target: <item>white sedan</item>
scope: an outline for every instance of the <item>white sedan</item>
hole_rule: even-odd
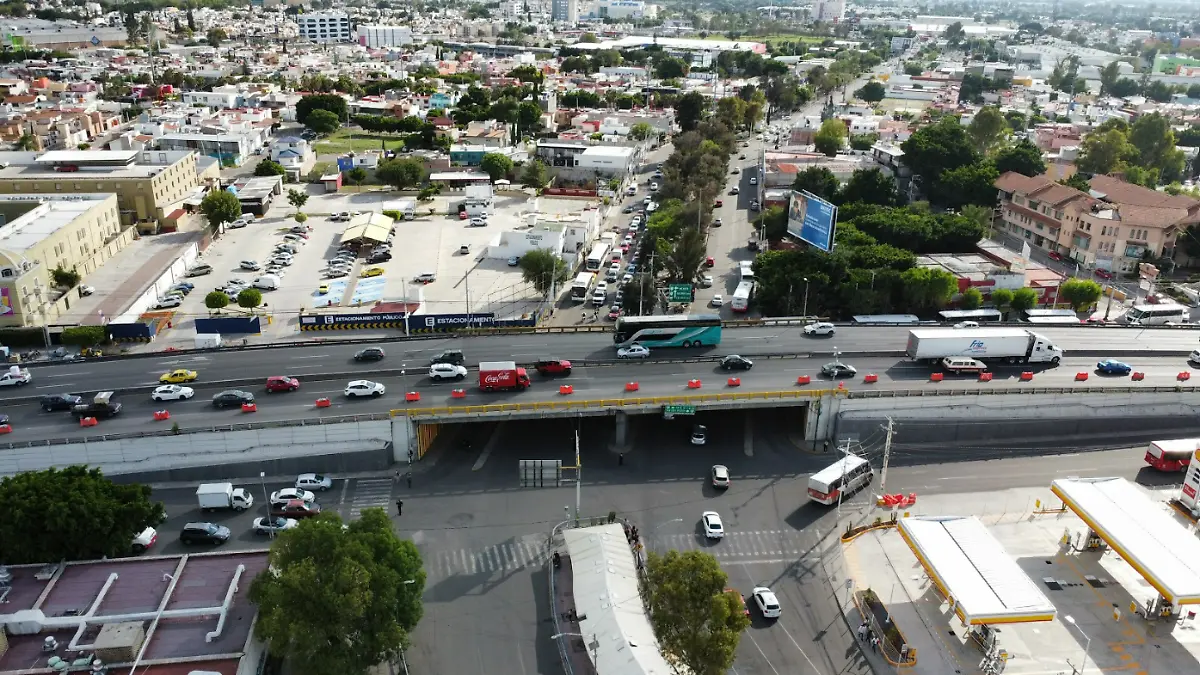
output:
[[[298,526],[298,521],[292,518],[276,517],[261,517],[254,520],[252,527],[253,531],[257,534],[275,534]]]
[[[315,498],[314,493],[298,488],[285,488],[272,493],[270,498],[271,504],[280,503],[285,503],[295,500],[300,500],[310,504]]]
[[[723,523],[718,513],[714,511],[707,511],[702,514],[702,520],[705,537],[709,539],[722,539],[724,535]]]
[[[157,387],[152,393],[152,401],[184,400],[191,399],[194,395],[194,390],[190,387],[170,384]]]
[[[777,618],[781,616],[781,607],[777,596],[767,587],[754,587],[752,595],[755,603],[764,618]]]
[[[836,331],[834,324],[826,322],[816,322],[803,326],[803,332],[807,335],[833,335]]]
[[[367,380],[357,380],[349,382],[344,391],[345,395],[349,397],[377,397],[381,396],[387,391],[383,384]]]
[[[715,294],[709,303],[711,307],[718,308],[723,306],[723,296],[720,294]]]
[[[977,321],[963,321],[957,323],[952,326],[956,329],[977,328],[981,327]]]
[[[617,352],[617,358],[622,359],[645,358],[649,356],[650,350],[642,345],[634,343],[626,347],[619,348]]]

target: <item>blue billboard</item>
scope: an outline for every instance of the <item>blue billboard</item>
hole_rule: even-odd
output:
[[[837,213],[836,206],[806,191],[792,191],[788,212],[787,230],[789,234],[826,252],[831,252],[833,247]]]

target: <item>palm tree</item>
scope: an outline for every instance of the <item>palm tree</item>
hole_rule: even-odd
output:
[[[961,211],[961,215],[970,220],[977,223],[986,229],[989,236],[991,236],[993,223],[993,209],[984,206],[973,204],[969,204],[962,207]]]
[[[36,137],[31,134],[25,133],[17,140],[17,146],[19,150],[28,151],[36,151],[38,145]]]

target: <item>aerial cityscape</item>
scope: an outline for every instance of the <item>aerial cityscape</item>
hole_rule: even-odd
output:
[[[758,6],[721,0],[509,0],[445,3],[321,0],[0,0],[0,551],[0,675],[474,675],[1076,675],[1106,672],[1163,675],[1200,672],[1200,264],[1200,4],[1193,2],[807,2]]]

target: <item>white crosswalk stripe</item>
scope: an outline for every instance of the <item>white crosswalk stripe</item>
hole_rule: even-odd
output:
[[[350,518],[359,518],[364,509],[376,507],[381,507],[387,510],[392,506],[392,492],[394,485],[393,479],[357,479],[354,496],[351,502]]]
[[[736,562],[768,559],[772,560],[796,558],[803,555],[811,545],[804,532],[790,530],[772,530],[740,531],[727,529],[723,539],[706,541],[700,534],[667,534],[650,537],[646,543],[650,550],[661,553],[671,550],[681,551],[702,550],[721,560]]]
[[[516,571],[545,564],[549,554],[544,533],[524,536],[503,543],[474,549],[450,549],[428,550],[423,552],[426,562],[427,576],[431,579],[438,579],[460,575],[486,575]]]

